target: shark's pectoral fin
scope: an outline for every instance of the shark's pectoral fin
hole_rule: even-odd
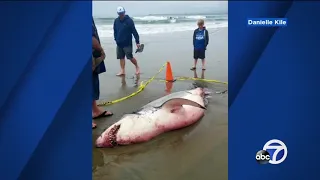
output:
[[[162,108],[171,110],[172,112],[177,109],[182,107],[182,105],[188,105],[204,109],[207,109],[204,106],[198,103],[197,102],[182,98],[173,98],[163,103],[160,107]]]

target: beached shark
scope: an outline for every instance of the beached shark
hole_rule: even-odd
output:
[[[176,92],[163,97],[152,102],[144,106],[139,110],[131,114],[124,115],[120,120],[109,127],[100,135],[96,141],[96,147],[113,147],[119,145],[126,145],[140,143],[148,141],[162,133],[186,127],[193,124],[198,121],[204,116],[206,100],[206,93],[203,88],[196,88],[192,90]]]

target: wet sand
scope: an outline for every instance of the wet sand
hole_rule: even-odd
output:
[[[209,102],[205,115],[198,123],[186,128],[164,134],[147,143],[118,147],[111,149],[98,149],[93,146],[93,156],[92,175],[94,180],[181,180],[193,180],[197,179],[206,180],[216,179],[223,180],[228,180],[228,99],[228,94],[213,94]],[[141,43],[145,44],[144,52],[136,55],[140,65],[142,73],[138,79],[134,74],[134,68],[129,60],[126,65],[127,75],[123,78],[114,76],[119,70],[119,62],[116,58],[116,51],[113,39],[101,39],[107,55],[107,72],[100,76],[102,100],[113,100],[128,95],[137,90],[137,83],[146,80],[155,74],[166,61],[170,61],[174,77],[181,76],[194,77],[220,80],[227,81],[228,77],[228,56],[227,52],[228,32],[225,28],[215,32],[209,29],[210,37],[210,43],[207,49],[207,71],[202,71],[199,66],[196,73],[189,70],[192,65],[192,32],[186,32],[141,36]],[[120,119],[122,115],[133,112],[147,103],[167,94],[165,83],[158,81],[153,81],[139,94],[131,98],[112,105],[103,107],[114,112],[114,116],[107,118],[96,120],[98,128],[93,131],[93,142],[102,132],[106,128]],[[190,89],[195,85],[209,88],[213,92],[218,92],[227,89],[226,85],[189,81],[178,81],[173,84],[172,92]],[[165,70],[159,74],[158,78],[165,78]]]

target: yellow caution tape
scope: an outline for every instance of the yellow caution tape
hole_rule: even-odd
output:
[[[147,81],[144,84],[144,81],[141,82],[139,87],[137,91],[132,93],[132,94],[129,95],[112,101],[103,102],[98,104],[98,106],[104,106],[112,104],[119,102],[120,102],[136,95],[142,91],[143,91],[146,86],[153,81],[158,74],[163,70],[166,65],[166,62],[159,70],[156,74]]]
[[[142,81],[139,86],[138,90],[127,96],[111,101],[107,101],[99,103],[98,106],[105,106],[120,102],[127,99],[132,97],[138,94],[145,89],[145,87],[153,81],[163,70],[167,63],[165,63],[154,76],[153,76],[147,81],[146,82]],[[206,79],[198,78],[180,77],[179,77],[173,81],[193,80],[208,82],[214,83],[229,84],[226,82],[222,82],[222,81]],[[160,81],[167,82],[166,80],[158,80]]]
[[[216,80],[206,79],[199,78],[183,77],[179,77],[174,80],[176,81],[191,80],[201,81],[206,82],[215,83],[226,84],[226,85],[229,83],[225,82],[224,82]],[[166,80],[165,80],[160,80],[158,81],[167,82]]]

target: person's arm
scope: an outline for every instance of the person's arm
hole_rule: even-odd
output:
[[[135,27],[135,25],[132,19],[131,22],[132,33],[135,39],[136,44],[140,44],[139,37],[139,35]]]
[[[95,38],[96,33],[96,29],[94,23],[92,25],[92,48],[98,51],[101,51],[102,49],[102,48],[98,40],[98,39]]]
[[[206,43],[205,46],[206,48],[209,43],[209,35],[208,30],[205,30],[206,34],[205,39],[206,37],[205,41],[206,39]]]
[[[105,59],[106,56],[104,51],[98,40],[93,36],[92,37],[92,46],[94,50],[100,52],[100,53],[95,56],[98,56],[94,58],[98,58],[102,61],[101,62]],[[92,54],[92,58],[93,57],[96,55]],[[94,70],[96,66],[94,66],[93,69]]]
[[[114,39],[116,42],[117,33],[116,24],[116,20],[115,18],[113,26],[114,34]]]
[[[193,34],[193,47],[195,45],[196,35],[196,29]]]
[[[92,45],[93,49],[94,49],[98,51],[103,51],[103,50],[98,40],[93,36],[92,37]]]

